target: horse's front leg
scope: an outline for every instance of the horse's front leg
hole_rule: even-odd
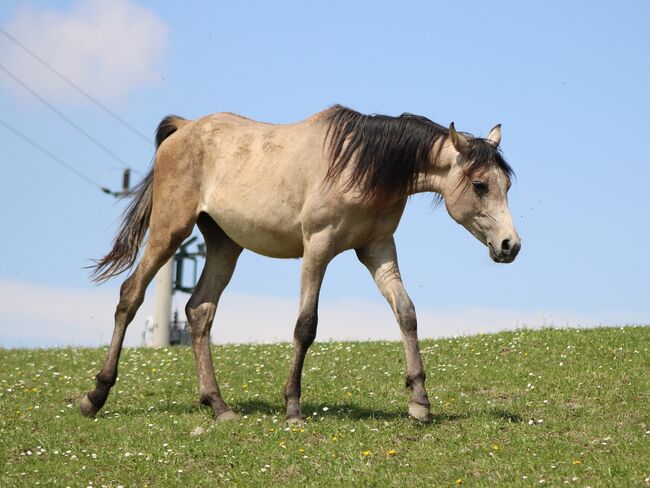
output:
[[[289,375],[284,388],[284,395],[286,403],[286,420],[291,423],[302,421],[304,417],[300,409],[301,385],[301,377],[306,353],[315,339],[316,335],[318,316],[318,302],[320,289],[326,268],[332,258],[329,237],[321,234],[313,236],[306,242],[303,257],[301,275],[301,287],[299,315],[294,330],[294,355]]]
[[[421,358],[417,334],[417,320],[414,306],[404,287],[399,270],[394,241],[392,237],[386,240],[372,243],[356,251],[359,259],[368,269],[381,292],[390,304],[399,324],[404,346],[406,359],[406,384],[412,391],[411,397],[408,403],[408,410],[410,415],[421,422],[427,423],[431,421],[430,405],[425,387],[425,374]]]

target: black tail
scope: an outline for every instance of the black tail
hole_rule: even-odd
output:
[[[135,262],[141,245],[149,228],[153,197],[152,192],[152,186],[155,164],[139,184],[129,192],[128,196],[133,198],[124,212],[121,224],[113,243],[111,251],[92,266],[93,270],[91,276],[93,281],[101,283],[131,268]],[[159,125],[156,132],[156,149],[186,121],[180,117],[171,115],[164,118]]]

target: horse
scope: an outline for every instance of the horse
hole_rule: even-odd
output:
[[[302,369],[307,351],[316,338],[319,292],[328,263],[341,252],[354,249],[360,262],[366,267],[394,313],[400,329],[406,358],[406,385],[409,390],[408,414],[421,423],[431,422],[431,415],[417,333],[416,312],[401,279],[393,237],[410,195],[431,191],[445,206],[450,216],[487,247],[491,259],[498,263],[512,263],[521,248],[521,240],[513,224],[507,199],[513,172],[500,151],[501,125],[495,125],[484,139],[456,130],[453,122],[446,128],[424,117],[406,113],[399,116],[365,115],[338,104],[296,123],[281,125],[260,122],[232,113],[217,113],[192,121],[170,114],[157,126],[155,155],[151,170],[134,189],[110,252],[94,264],[93,279],[101,283],[133,267],[147,233],[146,245],[136,268],[121,286],[113,334],[105,362],[96,377],[96,386],[80,400],[81,414],[94,417],[103,406],[117,378],[118,364],[126,329],[142,303],[147,285],[197,225],[206,242],[205,267],[186,307],[197,370],[201,403],[211,408],[218,422],[237,417],[222,397],[215,375],[210,348],[210,333],[219,298],[232,277],[238,259],[243,249],[274,258],[302,258],[299,312],[293,335],[293,359],[284,389],[286,419],[290,424],[304,420],[300,407]]]

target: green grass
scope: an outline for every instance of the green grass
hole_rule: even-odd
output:
[[[77,401],[91,386],[106,349],[0,350],[0,486],[8,486],[142,486],[497,486],[649,486],[650,478],[650,327],[615,328],[526,331],[421,342],[434,421],[425,427],[407,418],[401,343],[388,342],[352,343],[316,343],[308,355],[303,384],[303,411],[311,415],[304,427],[287,427],[284,422],[282,390],[292,349],[289,344],[226,346],[212,349],[224,399],[243,416],[231,423],[214,423],[209,410],[199,405],[193,358],[190,348],[124,350],[118,381],[104,409],[94,421],[79,416]],[[204,430],[200,435],[191,435],[198,426]]]

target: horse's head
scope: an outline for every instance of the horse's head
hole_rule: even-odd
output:
[[[511,182],[512,170],[502,157],[499,148],[501,136],[500,125],[495,126],[489,133],[486,139],[476,138],[456,131],[452,122],[449,129],[449,137],[455,150],[451,167],[442,192],[447,210],[452,218],[488,247],[490,257],[497,263],[508,263],[513,262],[521,247],[521,240],[514,226],[508,205],[507,195]]]

